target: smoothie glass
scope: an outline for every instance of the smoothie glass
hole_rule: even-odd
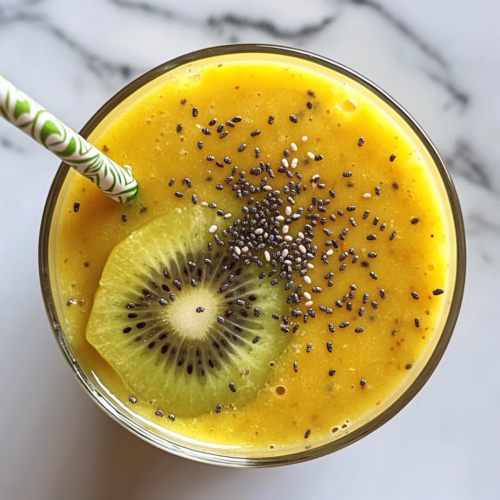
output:
[[[69,167],[63,163],[59,168],[48,197],[43,216],[40,235],[39,256],[41,286],[47,312],[57,342],[79,381],[99,406],[111,417],[131,432],[148,442],[168,452],[205,463],[238,467],[268,467],[300,462],[322,456],[340,449],[370,433],[395,415],[413,398],[426,382],[436,367],[444,352],[452,334],[459,312],[465,280],[465,235],[459,202],[450,176],[439,154],[424,132],[405,110],[383,91],[360,75],[341,65],[325,58],[296,49],[266,45],[232,45],[202,50],[179,57],[158,67],[143,75],[116,94],[94,115],[81,131],[82,137],[89,137],[95,129],[115,117],[126,100],[140,94],[159,77],[175,69],[208,58],[222,55],[261,54],[292,57],[309,65],[314,64],[347,77],[370,91],[375,96],[397,113],[423,145],[435,165],[435,174],[449,215],[448,222],[454,240],[451,244],[452,253],[449,257],[451,269],[453,291],[452,300],[434,340],[427,350],[418,370],[413,375],[391,398],[359,423],[338,431],[322,442],[286,450],[272,450],[253,452],[199,442],[179,436],[137,415],[110,393],[92,370],[88,368],[72,346],[71,332],[64,317],[64,306],[58,294],[58,286],[54,260],[54,234],[61,216],[61,207],[59,202],[63,196]]]

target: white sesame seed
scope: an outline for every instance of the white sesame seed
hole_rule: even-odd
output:
[[[311,263],[307,263],[307,267],[310,269],[314,269],[316,267]]]
[[[235,246],[234,249],[234,253],[238,255],[241,255],[241,249],[237,246]]]
[[[267,239],[269,235],[266,231],[263,236],[264,239]]]
[[[307,300],[311,300],[312,297],[310,293],[308,292],[304,292],[304,296]]]
[[[326,253],[326,255],[332,255],[334,253],[333,249],[329,249]]]
[[[289,235],[287,235],[284,237],[285,241],[290,242],[294,241],[293,240],[293,237]]]
[[[226,213],[228,214],[225,214],[223,218],[226,219],[228,219],[232,217],[232,214],[230,213]]]
[[[371,198],[371,194],[370,193],[366,193],[362,196],[367,199],[370,198]]]
[[[265,250],[267,251],[264,252],[265,260],[268,262],[270,262],[271,258],[269,251]]]
[[[246,246],[245,246],[241,249],[242,253],[247,253],[249,250],[250,249]]]
[[[313,301],[311,300],[305,303],[306,308],[307,307],[311,307],[313,305]]]
[[[308,137],[307,136],[303,136],[302,138],[302,142],[306,142],[308,139]]]
[[[208,229],[209,233],[214,234],[217,230],[218,229],[217,225],[213,225]]]
[[[283,158],[281,162],[284,167],[287,168],[289,167],[289,163],[288,163],[287,159]]]
[[[314,160],[315,156],[312,152],[308,152],[307,155],[310,159]]]
[[[199,124],[196,124],[197,129],[198,128],[202,128],[203,127]]]
[[[265,191],[271,191],[274,189],[271,186],[267,185],[266,185],[261,188]]]
[[[292,263],[293,262],[289,260],[285,260],[284,263],[286,265],[289,267],[289,271],[291,271],[292,270],[290,266]]]
[[[296,158],[294,158],[291,163],[291,167],[294,168],[296,168],[298,164],[298,159]]]
[[[264,229],[260,228],[258,228],[255,230],[255,234],[259,235],[264,233]]]
[[[292,151],[296,152],[298,149],[296,144],[295,143],[291,143],[291,147]]]
[[[306,252],[307,254],[307,252],[306,248],[302,245],[299,245],[298,248],[301,252],[305,254]]]
[[[278,215],[280,216],[275,217],[275,219],[279,221],[283,221],[285,220],[284,216]]]
[[[288,225],[284,225],[282,228],[282,233],[286,234],[287,232],[288,234],[289,227]]]
[[[285,257],[288,255],[288,250],[289,249],[285,248],[282,253],[282,256]]]
[[[302,233],[304,232],[298,232],[298,234],[299,238],[304,239],[305,237],[306,236]]]
[[[207,202],[203,201],[201,203],[202,206],[207,207],[209,206]]]
[[[285,209],[285,213],[288,217],[289,216],[292,214],[292,208],[289,206],[288,205]]]
[[[305,275],[303,278],[306,283],[309,284],[311,283],[311,278],[309,276]]]

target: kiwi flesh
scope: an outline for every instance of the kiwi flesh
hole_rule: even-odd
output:
[[[156,403],[159,407],[177,416],[195,416],[215,410],[220,405],[243,405],[252,400],[268,380],[271,363],[281,355],[287,343],[287,335],[281,329],[281,322],[274,319],[286,311],[286,292],[260,279],[256,266],[247,266],[241,261],[236,261],[220,246],[208,244],[214,239],[207,229],[218,221],[212,211],[198,206],[176,210],[149,223],[133,232],[113,249],[105,265],[87,326],[87,339],[107,362],[113,366],[136,396]]]

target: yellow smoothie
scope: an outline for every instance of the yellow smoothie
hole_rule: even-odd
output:
[[[180,440],[216,446],[219,451],[244,454],[305,448],[336,439],[389,406],[418,374],[439,338],[451,301],[453,286],[454,235],[448,203],[435,165],[416,135],[388,105],[362,86],[339,73],[285,56],[247,55],[215,57],[181,67],[158,78],[123,102],[88,138],[117,163],[131,165],[140,188],[137,198],[125,206],[112,201],[85,179],[69,171],[60,199],[52,237],[59,300],[69,343],[80,365],[99,380],[99,385],[132,412]],[[295,292],[299,302],[284,305],[288,319],[279,318],[284,351],[271,361],[266,382],[249,402],[241,406],[228,404],[196,416],[166,418],[175,412],[158,399],[135,392],[86,338],[87,325],[103,269],[114,247],[159,216],[175,217],[176,210],[224,211],[216,227],[225,251],[232,243],[220,231],[266,208],[262,202],[278,190],[272,216],[278,219],[277,233],[288,249],[293,284],[283,297]],[[246,266],[256,274],[267,273],[262,282],[282,289],[290,279],[283,277],[276,286],[270,283],[281,271],[277,247],[251,251],[261,263]],[[243,170],[250,185],[237,184]],[[171,239],[183,229],[172,225]],[[206,239],[216,245],[212,234],[205,228]]]

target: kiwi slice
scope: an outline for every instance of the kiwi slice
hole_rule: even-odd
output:
[[[100,354],[122,377],[135,396],[151,401],[170,413],[180,416],[196,416],[216,409],[217,405],[242,405],[250,401],[267,382],[271,362],[276,361],[285,347],[288,337],[280,328],[281,322],[273,319],[287,310],[285,293],[282,287],[270,286],[268,281],[259,279],[260,270],[256,264],[247,265],[241,260],[235,260],[225,246],[213,245],[214,237],[208,230],[216,221],[212,211],[198,206],[176,210],[141,227],[114,248],[105,265],[87,327],[87,338]]]

